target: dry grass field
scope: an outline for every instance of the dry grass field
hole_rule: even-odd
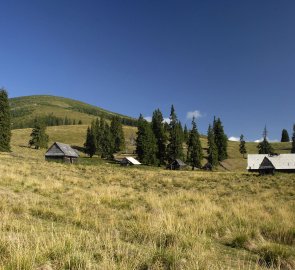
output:
[[[159,168],[144,167],[137,168],[133,167],[125,168],[101,161],[95,165],[69,165],[43,161],[44,152],[26,148],[29,131],[22,130],[13,132],[13,153],[0,154],[0,269],[37,269],[41,270],[60,269],[135,269],[139,270],[202,269],[295,269],[295,175],[285,174],[261,177],[241,171],[230,172],[169,171]],[[60,137],[65,142],[82,145],[76,136]],[[60,138],[57,131],[53,127],[48,129],[53,141]]]

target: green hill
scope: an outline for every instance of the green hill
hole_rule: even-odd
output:
[[[33,96],[25,96],[10,99],[11,113],[12,117],[13,129],[21,128],[32,127],[34,119],[37,117],[41,117],[45,119],[48,125],[55,126],[55,125],[74,124],[82,123],[85,124],[90,124],[92,120],[103,115],[106,119],[110,119],[114,115],[121,117],[123,124],[131,126],[136,126],[136,119],[123,115],[108,111],[96,106],[91,105],[78,101],[62,97],[43,95],[35,95]]]

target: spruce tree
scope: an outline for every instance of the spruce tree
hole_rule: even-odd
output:
[[[98,146],[102,158],[111,159],[113,158],[113,154],[115,153],[114,147],[113,140],[110,127],[106,121],[105,120],[103,116],[102,116],[100,120],[99,127],[97,135],[98,141]]]
[[[166,142],[167,140],[165,131],[164,127],[163,118],[162,112],[158,109],[153,112],[152,121],[152,129],[156,139],[157,145],[157,155],[156,153],[157,159],[158,159],[160,164],[165,164],[166,152]]]
[[[290,140],[288,132],[286,129],[283,129],[282,131],[281,142],[290,142]]]
[[[151,124],[146,121],[143,118],[141,114],[138,120],[138,129],[136,143],[136,151],[139,161],[144,164],[149,165],[158,165],[159,161],[156,156],[157,152],[157,144],[155,136],[152,130]]]
[[[208,163],[211,164],[212,168],[215,168],[218,164],[218,151],[217,147],[215,143],[214,133],[212,128],[211,125],[209,125],[207,134],[208,144],[208,151],[207,149],[208,157]]]
[[[185,124],[183,133],[184,137],[184,141],[187,145],[188,144],[189,134],[188,130],[186,125]]]
[[[292,142],[292,146],[291,153],[295,153],[295,125],[294,123],[293,128]]]
[[[200,137],[195,120],[194,116],[192,122],[192,128],[190,132],[189,131],[188,148],[187,159],[188,163],[192,166],[192,170],[194,170],[195,166],[197,168],[201,168],[201,165],[203,157],[202,146],[201,147]]]
[[[258,153],[261,154],[271,154],[273,153],[273,149],[269,142],[268,143],[267,136],[267,132],[268,134],[266,127],[266,125],[263,132],[263,138],[262,142],[259,143],[257,147],[258,149]]]
[[[93,156],[96,152],[96,144],[95,137],[93,132],[93,128],[87,127],[86,141],[84,145],[85,149],[85,153],[89,155],[92,159]]]
[[[215,116],[214,118],[213,124],[213,128],[215,143],[217,148],[218,154],[218,160],[221,161],[222,161],[228,158],[227,149],[227,141],[228,139],[224,132],[223,126],[221,121],[219,117],[216,121]]]
[[[35,149],[46,148],[48,147],[49,136],[46,133],[46,127],[45,123],[41,120],[39,119],[35,119],[34,128],[32,129],[31,138],[29,142],[29,146],[32,147],[33,145]]]
[[[120,119],[118,116],[114,116],[111,121],[111,123],[110,130],[113,142],[114,147],[114,151],[117,152],[124,150],[125,146],[125,139],[122,124]]]
[[[10,150],[11,130],[11,124],[10,109],[7,91],[4,88],[0,89],[0,152],[9,152]]]
[[[183,141],[183,134],[181,129],[181,125],[178,120],[175,111],[173,104],[171,107],[170,119],[169,128],[169,136],[167,149],[167,153],[168,161],[170,162],[174,160],[175,159],[182,159],[183,157],[183,145],[182,147]]]
[[[246,146],[246,142],[245,142],[243,134],[240,136],[239,152],[243,155],[243,159],[244,158],[246,153],[247,153]]]

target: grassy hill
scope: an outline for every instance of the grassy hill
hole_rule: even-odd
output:
[[[117,165],[101,162],[94,165],[49,163],[44,161],[44,151],[34,150],[26,147],[30,129],[13,130],[12,145],[13,153],[0,153],[0,269],[44,270],[61,269],[123,269],[151,270],[174,269],[190,270],[195,269],[258,269],[295,269],[295,174],[279,174],[261,177],[244,172],[227,172],[173,171],[143,166],[123,168]],[[86,126],[48,127],[48,131],[52,141],[57,140],[77,145],[82,145]],[[238,165],[237,143],[229,142],[230,158]],[[290,146],[278,144],[276,147],[283,151]],[[248,144],[249,151],[255,151],[255,144]]]
[[[36,95],[34,96],[28,96],[13,98],[10,99],[11,112],[13,127],[14,129],[19,128],[32,127],[34,118],[37,117],[50,117],[54,120],[65,120],[66,117],[72,124],[75,119],[76,125],[80,120],[84,124],[90,124],[92,120],[102,115],[109,120],[114,114],[122,118],[124,124],[129,125],[135,125],[136,120],[130,117],[105,110],[101,108],[78,101],[66,98],[53,96],[41,95]]]

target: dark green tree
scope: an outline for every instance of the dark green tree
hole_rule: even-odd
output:
[[[157,152],[157,144],[155,136],[152,130],[151,124],[149,123],[140,115],[139,119],[138,120],[138,129],[136,143],[136,151],[139,161],[144,164],[149,165],[158,165],[159,161],[156,156]]]
[[[46,148],[48,147],[49,136],[46,133],[46,127],[45,123],[42,120],[36,119],[35,120],[34,128],[32,129],[32,133],[30,134],[31,138],[29,142],[29,146],[32,147],[32,145],[35,149]]]
[[[202,164],[203,155],[202,148],[200,140],[200,137],[195,120],[195,119],[193,116],[192,123],[192,128],[190,132],[189,131],[188,147],[187,158],[187,162],[192,166],[192,170],[194,170],[194,168],[201,168]]]
[[[224,132],[224,129],[221,121],[219,117],[216,121],[215,116],[214,118],[213,124],[213,128],[215,143],[217,148],[218,154],[218,160],[221,161],[222,161],[228,158],[227,149],[227,141],[228,139]]]
[[[295,153],[295,125],[294,123],[293,128],[292,142],[292,146],[291,153]]]
[[[211,164],[212,168],[215,168],[218,164],[218,151],[217,147],[215,143],[214,133],[212,128],[211,125],[209,125],[207,134],[208,144],[208,151],[207,149],[208,157],[208,163]]]
[[[169,162],[173,161],[175,159],[182,159],[183,157],[183,134],[181,129],[181,125],[177,118],[174,107],[172,104],[171,109],[170,117],[169,130],[169,134],[167,150],[167,157]]]
[[[113,158],[113,154],[115,153],[113,139],[111,132],[110,126],[108,124],[105,120],[104,117],[101,117],[99,125],[99,129],[97,134],[98,142],[98,146],[102,158],[111,159]]]
[[[189,134],[189,132],[186,125],[185,124],[183,133],[184,137],[184,141],[187,145],[188,144]]]
[[[152,129],[156,139],[157,145],[157,152],[156,156],[159,161],[159,164],[165,164],[166,152],[166,146],[167,138],[165,130],[163,121],[164,121],[162,113],[159,108],[153,112],[152,121]]]
[[[117,116],[113,116],[111,122],[110,130],[112,137],[114,147],[114,151],[117,152],[124,150],[125,146],[125,139],[124,135],[123,128],[120,118]]]
[[[85,153],[89,155],[91,158],[96,152],[96,140],[93,132],[93,128],[87,127],[86,141],[84,145],[85,149]]]
[[[247,142],[245,142],[243,134],[241,134],[240,138],[239,151],[243,156],[244,159],[246,152],[247,154],[246,143]]]
[[[281,142],[290,142],[290,140],[288,132],[286,129],[283,129],[282,131]]]
[[[11,122],[10,109],[7,91],[1,87],[0,92],[0,152],[9,152],[10,150],[11,130]]]
[[[266,125],[263,132],[263,140],[259,143],[257,147],[258,149],[258,153],[261,154],[271,154],[273,153],[273,149],[269,142],[268,143],[267,137],[268,131],[267,133]]]

